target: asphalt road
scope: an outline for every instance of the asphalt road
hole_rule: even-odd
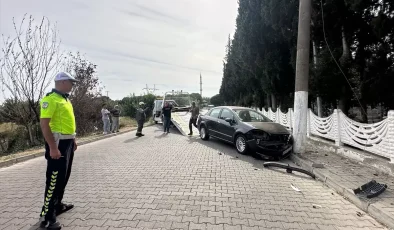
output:
[[[238,155],[233,147],[215,140],[203,141],[196,137],[187,137],[172,129],[170,134],[163,134],[160,125],[143,129],[146,137],[136,138],[132,132],[82,146],[76,152],[71,178],[66,190],[65,201],[74,203],[76,207],[68,212],[59,216],[59,221],[64,225],[63,229],[366,229],[386,229],[372,218],[319,182],[301,174],[288,174],[283,170],[264,169],[260,161],[248,156]],[[0,229],[34,229],[43,203],[46,163],[44,156],[6,168],[0,169]],[[290,185],[300,188],[301,192],[295,191]]]

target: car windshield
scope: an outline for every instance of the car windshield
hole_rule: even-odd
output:
[[[234,109],[234,110],[242,122],[270,122],[272,121],[263,115],[253,110],[241,109]]]
[[[171,101],[172,105],[178,107],[187,107],[191,106],[191,100],[189,95],[184,94],[182,95],[166,95],[165,97],[166,101]]]

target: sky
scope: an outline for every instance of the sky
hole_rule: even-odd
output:
[[[13,16],[19,24],[25,14],[32,15],[38,21],[44,16],[48,18],[52,24],[57,23],[57,28],[61,42],[61,51],[79,51],[90,61],[97,65],[97,75],[105,88],[103,93],[108,95],[113,99],[120,99],[133,93],[139,95],[145,92],[146,84],[151,88],[157,88],[155,94],[161,95],[165,92],[173,90],[182,90],[191,93],[200,93],[200,71],[202,76],[203,88],[203,96],[213,96],[219,92],[222,77],[223,61],[226,46],[229,34],[234,35],[238,4],[236,0],[92,0],[69,0],[65,1],[35,0],[0,0],[0,34],[7,36],[15,35],[12,22]],[[1,38],[0,47],[3,47]]]

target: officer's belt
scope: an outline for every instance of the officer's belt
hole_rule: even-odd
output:
[[[55,140],[59,140],[74,139],[76,136],[76,134],[65,134],[57,133],[53,133]]]
[[[57,133],[53,133],[54,138],[57,145],[58,147],[59,143],[60,140],[75,139],[76,135],[77,134],[65,134]]]

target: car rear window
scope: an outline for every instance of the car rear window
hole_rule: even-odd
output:
[[[258,111],[243,109],[234,109],[234,111],[243,122],[270,122],[272,121],[260,113],[256,112]]]

